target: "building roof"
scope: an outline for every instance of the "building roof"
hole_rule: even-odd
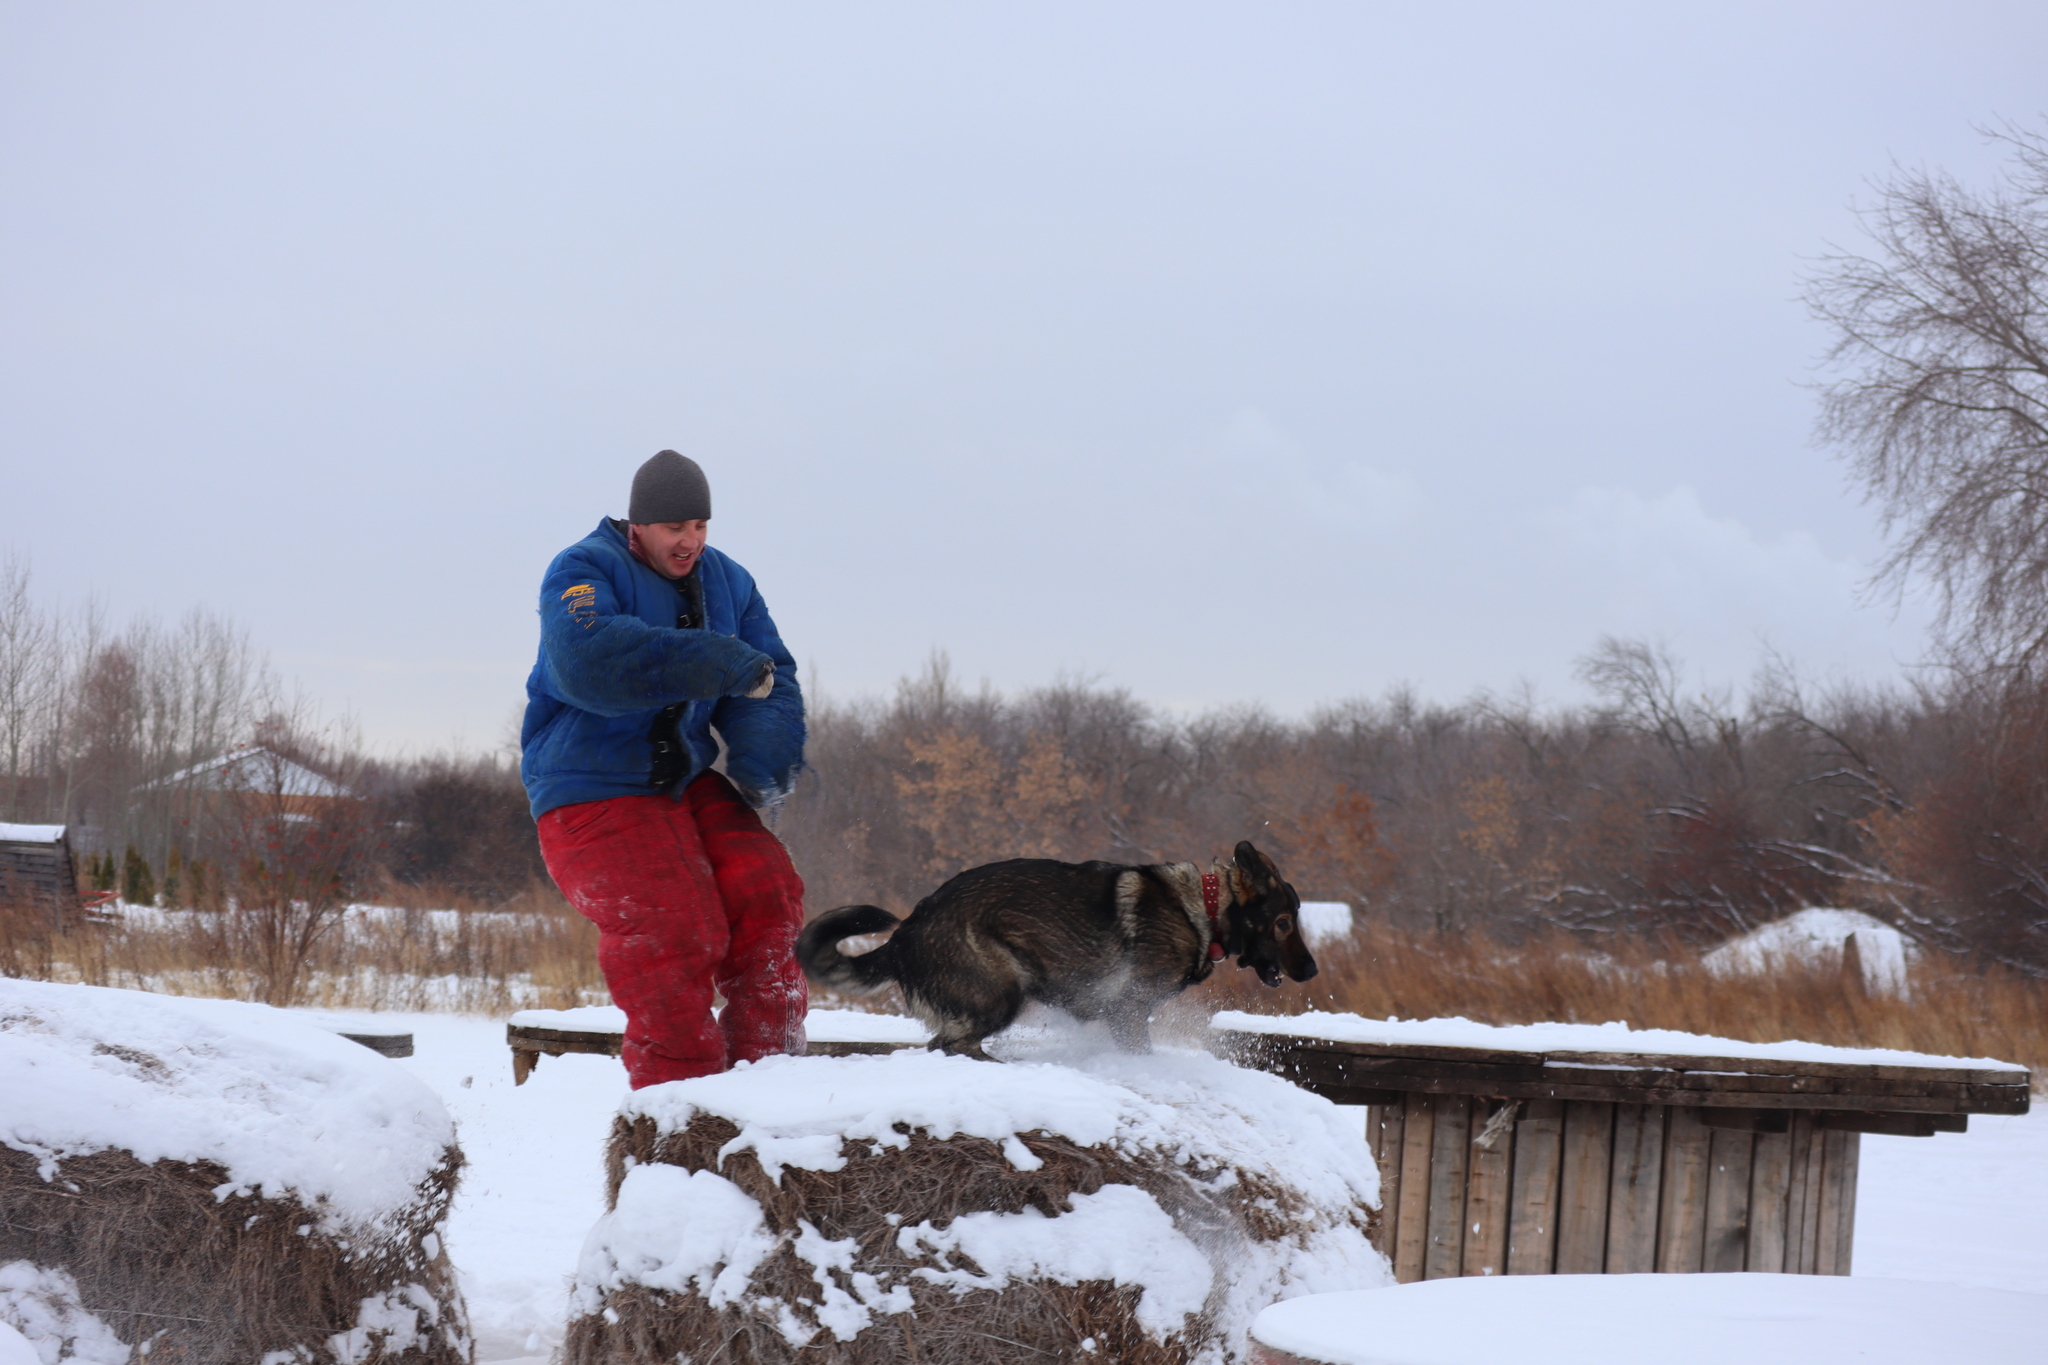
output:
[[[145,785],[149,788],[177,786],[207,790],[258,792],[298,797],[351,798],[356,795],[353,791],[265,746],[251,745],[231,752],[219,758],[184,769]]]

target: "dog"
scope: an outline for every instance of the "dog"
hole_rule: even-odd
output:
[[[1011,1025],[1028,999],[1053,1005],[1083,1020],[1105,1020],[1118,1047],[1134,1052],[1150,1051],[1149,1018],[1157,1004],[1209,976],[1222,958],[1232,955],[1269,987],[1309,980],[1318,970],[1298,924],[1299,897],[1268,857],[1246,840],[1206,874],[1193,863],[1140,866],[1018,858],[962,871],[921,901],[903,921],[874,905],[853,905],[829,911],[808,924],[797,942],[796,957],[812,983],[843,994],[865,995],[896,983],[912,1011],[933,1029],[932,1049],[984,1059],[983,1040]],[[889,941],[867,953],[848,957],[838,947],[845,939],[894,929]]]

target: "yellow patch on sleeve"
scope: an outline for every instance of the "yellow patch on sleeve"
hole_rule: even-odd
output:
[[[561,598],[565,600],[576,597],[594,595],[594,586],[590,584],[579,584],[571,587],[561,594]]]

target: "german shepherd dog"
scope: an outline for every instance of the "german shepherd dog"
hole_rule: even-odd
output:
[[[933,1049],[986,1059],[982,1040],[1010,1026],[1028,999],[1054,1005],[1083,1020],[1106,1020],[1116,1044],[1130,1052],[1149,1052],[1149,1017],[1157,1004],[1209,976],[1223,956],[1234,956],[1270,987],[1311,978],[1318,970],[1298,926],[1299,897],[1268,858],[1247,841],[1206,874],[1193,863],[1144,866],[1023,859],[988,864],[962,872],[925,897],[902,922],[876,905],[853,905],[830,911],[808,924],[799,938],[795,954],[812,983],[841,993],[863,995],[897,983],[912,1011],[934,1029]],[[839,951],[843,939],[896,930],[884,945],[857,957]]]

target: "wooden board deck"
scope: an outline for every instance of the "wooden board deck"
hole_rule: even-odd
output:
[[[1939,1132],[1938,1119],[1970,1114],[2022,1114],[2030,1108],[2030,1075],[2024,1070],[1801,1063],[1774,1060],[1601,1053],[1519,1053],[1500,1050],[1341,1043],[1331,1040],[1219,1029],[1217,1047],[1240,1063],[1270,1070],[1341,1103],[1376,1103],[1390,1093],[1424,1093],[1494,1099],[1540,1099],[1726,1109],[1755,1109],[1897,1116],[1887,1120],[1870,1119],[1859,1131]]]

